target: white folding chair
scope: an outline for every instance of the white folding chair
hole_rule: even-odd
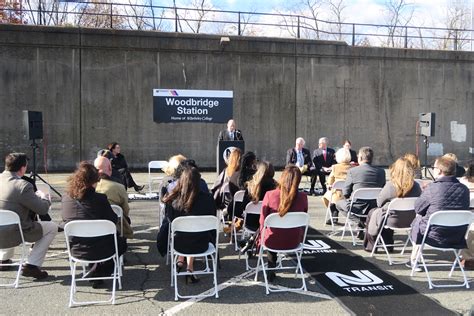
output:
[[[411,229],[411,222],[409,219],[410,214],[414,220],[416,214],[414,210],[414,206],[417,199],[415,196],[411,198],[396,198],[391,201],[382,222],[381,228],[377,236],[371,254],[371,258],[375,252],[377,247],[383,247],[384,250],[388,258],[389,264],[390,266],[394,263],[391,259],[387,246],[391,246],[394,247],[400,245],[395,243],[391,244],[387,244],[383,238],[382,233],[383,229],[391,229],[395,232],[403,232],[407,233],[407,237],[406,241],[403,246],[401,253],[403,255],[409,241],[411,241],[410,233]],[[397,214],[404,218],[408,224],[406,226],[389,224],[388,219],[392,215]]]
[[[426,240],[432,226],[445,227],[465,226],[464,235],[465,236],[470,226],[474,219],[471,211],[454,211],[446,210],[442,211],[439,211],[430,216],[416,259],[416,262],[413,266],[411,273],[412,277],[420,261],[426,273],[430,289],[437,287],[464,287],[469,288],[469,284],[464,270],[460,262],[460,254],[462,249],[458,249],[450,247],[440,247],[440,245],[430,245]],[[448,276],[450,279],[456,266],[459,266],[464,282],[461,284],[434,284],[429,273],[428,266],[450,266],[451,268]],[[425,260],[424,253],[425,248],[428,249],[437,250],[445,252],[451,252],[454,254],[455,258],[453,263],[433,263],[427,264]]]
[[[470,192],[470,208],[473,209],[474,207],[474,192]]]
[[[4,283],[0,284],[0,286],[12,286],[18,288],[19,283],[19,279],[22,267],[24,262],[26,262],[28,254],[27,248],[25,244],[23,233],[21,227],[21,223],[18,214],[12,211],[6,210],[0,210],[0,230],[4,226],[11,226],[16,225],[15,230],[18,229],[21,238],[21,242],[17,246],[19,245],[21,249],[21,254],[19,259],[17,262],[13,261],[10,263],[0,263],[0,266],[18,266],[18,268],[15,280],[13,283]]]
[[[334,220],[336,218],[333,218],[332,213],[330,208],[331,204],[335,203],[335,201],[333,201],[333,193],[331,194],[331,198],[329,202],[328,206],[326,210],[326,215],[324,221],[325,226],[328,219],[330,219],[331,224],[333,233],[335,231]],[[343,180],[339,180],[334,182],[331,188],[331,191],[335,190],[336,191],[342,191],[342,190],[344,187],[345,181]]]
[[[261,211],[262,207],[262,201],[260,201],[256,203],[250,202],[247,204],[243,213],[244,219],[243,223],[242,228],[241,240],[244,240],[252,235],[256,234],[257,231],[255,230],[250,229],[247,225],[248,215],[253,215],[260,216]],[[246,268],[247,271],[254,268],[249,265],[249,259],[248,254],[245,254]],[[236,241],[236,251],[240,250],[240,247]],[[239,251],[239,260],[240,258],[241,253]]]
[[[159,160],[155,161],[150,161],[148,164],[148,175],[149,189],[149,193],[152,194],[152,184],[156,182],[160,182],[163,178],[163,176],[153,177],[152,174],[152,170],[157,169],[161,169],[167,165],[167,161],[162,160]]]
[[[367,214],[357,214],[352,212],[352,208],[355,201],[360,200],[376,200],[382,188],[362,188],[354,191],[351,200],[349,209],[344,226],[342,233],[341,240],[344,238],[346,229],[349,229],[352,239],[353,246],[356,246],[356,240],[354,234],[360,231],[364,231],[364,228],[358,227],[358,223],[353,221],[350,216],[354,216],[358,218],[367,218]],[[354,230],[351,224],[356,223]]]
[[[111,207],[114,212],[117,216],[120,222],[120,236],[123,237],[123,224],[124,218],[123,213],[123,209],[118,205],[113,204]]]
[[[301,265],[301,259],[303,252],[304,242],[306,238],[309,222],[309,215],[304,212],[290,212],[282,217],[276,213],[271,214],[266,217],[262,230],[260,247],[257,264],[255,278],[257,282],[259,270],[263,271],[266,290],[266,295],[271,292],[294,291],[307,291],[305,280],[304,272]],[[273,249],[267,246],[264,242],[267,228],[277,228],[282,229],[297,228],[300,227],[304,229],[303,237],[297,247],[290,249]],[[267,271],[278,270],[284,270],[287,269],[295,270],[295,278],[298,271],[302,281],[302,286],[299,288],[285,288],[271,289],[268,284]],[[270,251],[279,254],[284,254],[295,253],[297,261],[297,266],[283,266],[282,262],[274,268],[265,267],[265,264],[263,260],[263,251]]]
[[[69,307],[76,305],[82,305],[100,303],[110,303],[115,304],[116,280],[119,284],[119,289],[122,289],[121,280],[121,265],[118,250],[116,225],[112,222],[107,220],[77,220],[66,223],[64,230],[72,278],[71,285]],[[71,252],[70,237],[95,237],[106,236],[109,235],[113,235],[115,251],[113,255],[97,260],[88,260],[75,257]],[[113,279],[112,295],[110,299],[105,301],[95,301],[81,302],[75,301],[74,296],[77,290],[76,287],[76,281],[103,280]],[[78,279],[76,279],[76,268],[78,264],[83,266],[96,263],[101,263],[109,260],[113,260],[114,264],[114,271],[111,276],[97,277],[88,277],[88,275],[91,271],[86,272]]]
[[[234,215],[235,213],[235,209],[237,201],[238,202],[243,202],[243,201],[245,194],[245,190],[239,190],[234,194],[233,203],[233,211],[231,224],[230,243],[230,245],[233,241],[233,236],[235,240],[235,248],[236,252],[238,250],[237,241],[237,233],[235,225],[236,216]]]
[[[180,298],[200,298],[214,296],[218,299],[217,274],[217,270],[218,248],[211,243],[209,243],[207,250],[201,253],[195,254],[189,254],[177,251],[174,246],[174,237],[176,232],[186,232],[191,233],[204,232],[214,230],[216,231],[216,241],[215,245],[218,245],[219,229],[219,219],[215,216],[208,215],[204,216],[184,216],[175,218],[171,224],[171,256],[172,260],[171,265],[171,286],[174,286],[175,290],[175,298],[176,302]],[[183,296],[179,294],[177,280],[178,275],[181,276],[190,275],[192,274],[196,275],[209,274],[213,274],[214,289],[215,290],[207,294]],[[191,272],[177,272],[176,266],[179,256],[205,257],[206,267],[205,269]],[[212,260],[212,272],[209,267],[208,260],[208,255]]]

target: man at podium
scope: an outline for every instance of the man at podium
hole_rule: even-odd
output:
[[[244,141],[243,136],[240,130],[236,129],[236,127],[235,123],[233,119],[230,119],[227,124],[227,128],[226,130],[222,130],[219,134],[218,141],[224,140],[227,141],[232,141],[237,140]]]

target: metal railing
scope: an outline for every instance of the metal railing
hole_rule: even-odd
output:
[[[427,27],[336,22],[316,19],[307,16],[287,14],[264,13],[158,6],[153,5],[153,0],[145,0],[150,4],[94,2],[79,1],[75,2],[61,2],[49,0],[23,0],[17,5],[0,7],[0,23],[9,23],[37,25],[145,30],[246,36],[262,36],[343,41],[352,46],[373,46],[407,48],[461,50],[473,50],[474,30]]]

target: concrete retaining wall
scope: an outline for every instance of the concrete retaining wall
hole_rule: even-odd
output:
[[[119,141],[131,167],[145,168],[149,160],[161,160],[178,153],[194,158],[201,167],[215,167],[215,146],[218,133],[226,124],[182,123],[158,124],[152,120],[152,88],[234,90],[234,117],[245,138],[247,149],[279,166],[284,166],[285,151],[294,145],[295,137],[303,136],[312,152],[320,136],[328,136],[333,147],[338,147],[343,138],[351,139],[355,148],[370,144],[375,150],[377,164],[387,165],[404,152],[414,152],[416,147],[415,125],[419,112],[436,112],[436,135],[430,139],[432,155],[453,151],[462,160],[471,159],[474,150],[473,139],[474,53],[353,47],[337,42],[265,38],[231,37],[231,42],[222,50],[219,36],[129,31],[56,28],[0,25],[0,83],[1,127],[0,152],[2,156],[13,150],[30,152],[28,141],[24,140],[21,121],[23,109],[43,111],[45,138],[40,149],[39,170],[43,169],[45,153],[49,170],[71,170],[80,159],[93,159],[97,151],[111,141]]]

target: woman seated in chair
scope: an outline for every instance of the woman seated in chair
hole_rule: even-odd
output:
[[[168,218],[171,222],[176,218],[182,216],[187,216],[216,215],[216,208],[211,195],[200,190],[200,182],[201,176],[197,168],[191,167],[184,169],[174,189],[163,198],[163,202],[166,204],[165,209]],[[189,254],[196,254],[201,253],[207,250],[209,242],[215,241],[215,232],[209,232],[191,233],[177,232],[174,238],[174,247],[177,251]],[[194,257],[187,257],[187,272],[194,272]],[[177,272],[183,269],[185,264],[184,257],[179,257],[177,264]],[[199,281],[193,274],[186,276],[186,283],[190,282],[195,283]]]
[[[105,194],[96,193],[95,188],[100,179],[98,171],[93,165],[88,162],[82,161],[75,172],[68,180],[66,194],[62,198],[62,208],[61,212],[62,218],[61,229],[68,222],[76,220],[108,220],[116,224],[118,219],[111,207]],[[111,256],[115,253],[115,243],[112,235],[107,236],[86,238],[77,237],[73,237],[71,241],[71,250],[74,256],[87,260],[96,260]],[[112,259],[104,263],[99,264],[89,276],[91,277],[108,276],[113,273],[114,265]],[[125,253],[127,247],[126,240],[118,235],[117,238],[119,256]],[[92,283],[94,287],[102,283],[102,280],[97,280]]]
[[[257,163],[257,170],[250,181],[247,182],[247,188],[244,195],[243,201],[241,204],[243,208],[238,208],[236,204],[236,210],[234,211],[234,215],[242,219],[244,209],[246,205],[250,202],[259,203],[257,202],[262,201],[266,193],[271,190],[275,189],[277,184],[273,178],[275,173],[274,169],[271,163],[266,161],[262,161]],[[246,221],[246,226],[250,229],[256,231],[259,227],[259,216],[252,214],[248,214]]]
[[[293,165],[289,165],[284,170],[280,178],[277,189],[267,192],[263,200],[262,209],[260,217],[260,230],[263,229],[265,218],[272,213],[277,213],[282,217],[289,212],[308,212],[308,200],[306,194],[297,190],[301,180],[301,173],[299,168]],[[269,247],[275,249],[289,249],[297,247],[303,237],[304,229],[300,228],[285,229],[284,233],[279,233],[278,229],[267,228],[265,232],[261,231],[260,234],[265,234],[264,244]],[[276,267],[277,254],[269,251],[267,253],[268,267]],[[269,281],[273,281],[275,277],[275,273],[271,270],[268,274]],[[260,237],[256,241],[260,243]]]
[[[332,170],[330,174],[326,183],[328,188],[328,190],[322,198],[323,203],[326,209],[330,202],[332,196],[332,203],[333,203],[344,198],[341,191],[332,190],[331,187],[336,181],[344,181],[346,178],[348,169],[352,167],[351,162],[351,154],[349,150],[345,148],[341,148],[336,152],[335,156],[337,164],[331,166]]]
[[[377,207],[368,212],[366,231],[364,241],[364,247],[365,251],[371,252],[380,229],[383,229],[381,226],[391,200],[397,198],[418,197],[421,193],[421,188],[415,180],[415,167],[408,159],[403,157],[398,159],[390,168],[390,176],[391,180],[385,184],[377,199]],[[409,226],[414,217],[414,211],[405,218],[395,217],[390,217],[387,219],[392,225]],[[382,235],[386,244],[393,244],[393,230],[389,229],[384,229]],[[393,251],[393,246],[387,246],[389,252]]]
[[[122,178],[122,182],[126,189],[133,187],[137,193],[138,192],[144,189],[144,185],[137,185],[134,180],[131,174],[124,156],[121,153],[121,148],[119,144],[115,142],[111,142],[108,146],[109,151],[114,155],[111,159],[112,168],[120,173]]]

